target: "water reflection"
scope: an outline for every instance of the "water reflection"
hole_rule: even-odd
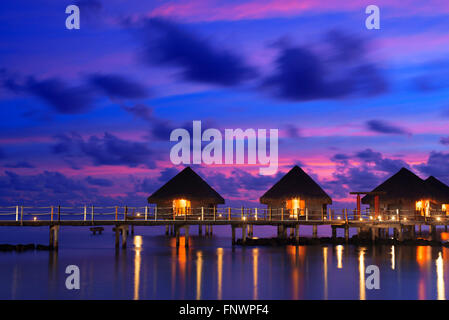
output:
[[[343,247],[342,245],[337,245],[336,249],[337,251],[337,267],[338,269],[342,269],[343,267],[342,261]]]
[[[362,300],[366,300],[366,295],[365,270],[365,253],[366,249],[364,248],[359,248],[359,299]]]
[[[444,272],[444,267],[442,254],[440,251],[436,260],[436,264],[437,282],[437,299],[440,300],[445,300],[445,293]]]
[[[138,301],[139,297],[140,282],[141,260],[142,240],[142,236],[139,235],[134,237],[134,249],[135,253],[134,262],[134,292],[133,299]]]
[[[328,261],[328,247],[323,247],[323,262],[324,266],[323,270],[324,276],[324,299],[327,300],[328,298]]]
[[[390,251],[391,257],[391,269],[394,270],[395,270],[395,258],[396,260],[395,253],[395,247],[393,244],[391,247],[391,253]]]
[[[253,250],[252,248],[253,262],[253,299],[256,300],[258,299],[258,266],[259,250],[258,248],[254,248]]]
[[[223,248],[217,248],[217,270],[218,282],[217,289],[217,299],[220,300],[222,299],[222,288],[223,268]]]
[[[197,254],[197,261],[196,280],[196,299],[199,300],[201,299],[201,290],[202,284],[203,260],[203,256],[202,251],[198,251]]]

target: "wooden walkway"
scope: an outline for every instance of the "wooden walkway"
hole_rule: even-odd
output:
[[[166,234],[175,235],[179,246],[180,233],[183,228],[186,240],[184,245],[189,246],[189,227],[198,226],[200,235],[205,227],[205,234],[212,234],[213,226],[220,226],[227,225],[231,226],[233,245],[236,241],[236,229],[241,229],[242,235],[242,243],[246,243],[246,238],[252,236],[254,226],[275,226],[278,230],[278,237],[287,237],[288,229],[299,243],[299,226],[313,226],[313,237],[317,237],[318,226],[328,225],[332,227],[332,236],[336,237],[338,227],[344,229],[345,240],[348,241],[350,228],[357,228],[358,232],[369,231],[373,240],[391,229],[399,240],[415,236],[416,227],[429,226],[430,233],[434,235],[437,226],[444,226],[446,231],[449,224],[449,216],[442,212],[433,212],[427,217],[420,216],[397,210],[390,212],[380,212],[376,214],[370,211],[342,210],[329,210],[325,212],[310,212],[306,209],[299,212],[292,212],[282,209],[240,208],[193,208],[183,215],[173,215],[173,208],[139,207],[116,206],[110,207],[97,207],[93,206],[73,207],[54,206],[40,207],[14,206],[10,207],[0,207],[0,226],[50,226],[50,247],[58,248],[59,228],[63,226],[86,226],[91,227],[114,226],[115,236],[115,246],[120,247],[120,237],[122,241],[122,247],[125,247],[130,226],[132,234],[135,226],[166,226]]]

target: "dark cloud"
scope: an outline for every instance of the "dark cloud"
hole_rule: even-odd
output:
[[[408,164],[401,160],[384,157],[380,152],[376,152],[370,149],[366,149],[349,155],[347,154],[336,154],[330,159],[336,163],[336,170],[332,175],[332,179],[326,180],[322,182],[323,186],[331,191],[332,195],[337,198],[344,198],[348,197],[350,191],[370,191],[385,179],[386,177],[395,173],[403,167],[409,168]]]
[[[162,183],[166,183],[167,182],[171,179],[178,173],[181,171],[175,168],[167,168],[163,170],[162,170],[157,180]]]
[[[143,104],[137,104],[133,106],[122,106],[123,109],[128,112],[135,116],[137,118],[139,118],[149,122],[153,120],[154,120],[153,113],[152,109],[149,107]]]
[[[285,131],[287,137],[292,138],[297,138],[301,136],[301,132],[299,128],[296,126],[292,124],[287,124],[285,127],[284,131]]]
[[[83,15],[87,13],[88,14],[97,14],[102,10],[103,6],[102,2],[98,0],[79,0],[74,3],[80,8],[80,11]]]
[[[109,187],[114,185],[113,181],[107,179],[99,178],[94,178],[90,176],[89,175],[86,179],[86,182],[91,185],[105,187]]]
[[[400,127],[381,120],[371,120],[366,122],[366,126],[369,130],[377,133],[388,134],[410,135],[410,132]]]
[[[76,114],[83,113],[90,110],[93,106],[95,94],[91,88],[84,86],[69,86],[62,81],[55,78],[43,80],[37,80],[31,77],[23,88],[29,93],[43,100],[51,106],[56,112],[64,114]]]
[[[60,205],[71,205],[80,207],[84,205],[89,205],[93,204],[97,206],[106,205],[137,205],[142,206],[146,205],[146,195],[135,192],[130,184],[130,192],[120,196],[109,196],[102,191],[103,186],[97,184],[93,186],[85,177],[75,178],[68,177],[59,172],[53,171],[46,171],[32,175],[20,175],[9,171],[5,171],[4,175],[0,175],[0,205],[28,205],[39,206]],[[99,182],[94,179],[89,181]],[[104,184],[104,181],[99,183]]]
[[[256,75],[256,73],[253,68],[247,66],[241,58],[231,52],[215,47],[207,41],[188,31],[185,27],[162,19],[155,18],[145,21],[144,34],[145,38],[144,57],[146,62],[153,64],[170,66],[179,68],[183,79],[190,81],[227,86],[230,86],[238,84]]]
[[[155,153],[149,147],[147,143],[130,141],[121,139],[111,134],[106,132],[103,137],[91,136],[85,141],[77,132],[70,135],[60,135],[55,137],[60,141],[53,147],[53,152],[67,157],[71,159],[86,157],[90,159],[95,166],[108,165],[122,165],[130,167],[145,166],[152,169],[155,165],[154,163]]]
[[[449,145],[449,137],[441,137],[440,139],[440,143],[444,145]]]
[[[449,153],[437,152],[431,152],[427,161],[427,163],[415,166],[415,168],[424,174],[428,175],[432,175],[440,179],[445,180],[446,183],[449,183]]]
[[[441,90],[449,87],[449,60],[441,60],[439,61],[433,61],[425,63],[421,66],[425,71],[412,79],[412,88],[420,92],[427,93],[431,93],[435,91]]]
[[[93,74],[88,77],[88,82],[93,86],[100,90],[110,97],[115,98],[124,98],[133,99],[144,98],[148,96],[148,92],[146,88],[142,85],[121,75],[109,74]]]
[[[387,89],[387,83],[380,69],[375,65],[365,60],[363,43],[354,45],[354,43],[363,42],[363,39],[355,38],[337,31],[333,31],[327,34],[325,45],[329,45],[329,52],[317,54],[310,47],[296,47],[290,46],[283,48],[275,62],[276,71],[264,81],[261,88],[268,91],[278,97],[286,100],[301,101],[342,98],[355,95],[362,96],[369,96],[384,93]]]
[[[4,167],[9,168],[35,168],[35,166],[25,161],[19,161],[15,163],[5,164]]]

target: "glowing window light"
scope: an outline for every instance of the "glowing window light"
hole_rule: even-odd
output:
[[[339,217],[337,217],[338,220],[342,220],[341,219],[340,215]]]
[[[246,220],[246,216],[243,216],[242,218],[245,222]]]
[[[295,218],[299,215],[297,214],[301,215],[304,214],[305,208],[305,200],[301,200],[300,198],[292,198],[294,199],[287,200],[286,203],[286,209],[290,211],[290,216],[291,218]]]
[[[437,221],[441,221],[441,218],[439,217],[436,218]]]
[[[37,221],[37,217],[33,217],[33,221]]]
[[[395,216],[392,216],[391,220],[394,220],[392,221],[396,220],[396,217]]]
[[[403,221],[407,221],[407,218],[405,217],[404,216]]]
[[[183,199],[175,199],[177,200],[173,200],[173,209],[175,214],[178,215],[186,215],[191,206],[191,202],[189,200]]]

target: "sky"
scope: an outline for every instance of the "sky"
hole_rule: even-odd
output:
[[[270,0],[230,1],[205,0],[173,1],[74,0],[70,1],[18,0],[0,2],[0,205],[132,205],[145,206],[147,197],[184,167],[170,162],[170,132],[178,127],[192,131],[192,121],[200,120],[204,129],[279,129],[279,171],[272,176],[260,176],[259,165],[191,165],[201,176],[226,199],[226,205],[256,206],[261,195],[295,165],[299,165],[318,182],[334,201],[334,206],[355,206],[350,191],[368,191],[405,166],[423,178],[433,175],[449,185],[449,26],[447,22],[449,3],[441,0],[365,1]],[[65,8],[72,3],[80,7],[80,29],[67,30]],[[380,8],[380,29],[367,30],[365,8],[373,3]]]

